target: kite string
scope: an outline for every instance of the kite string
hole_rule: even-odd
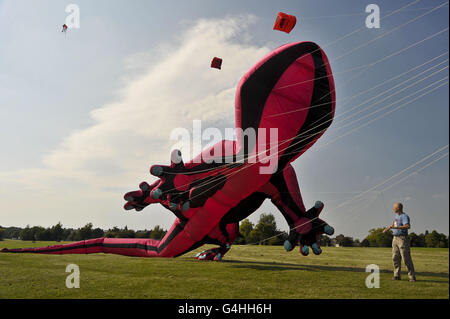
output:
[[[379,36],[363,44],[356,48],[354,48],[343,55],[339,57],[333,59],[333,61],[335,61],[343,57],[348,55],[353,52],[369,44],[370,43],[375,41],[401,28],[410,23],[415,21],[424,16],[438,9],[447,4],[449,3],[447,2],[444,3],[423,14],[417,17],[412,19],[401,25],[394,28],[387,32],[386,32]],[[349,82],[358,77],[362,74],[369,68],[373,66],[373,64],[366,69],[357,74],[344,84],[344,86],[348,84]],[[332,90],[326,95],[321,98],[322,99],[328,95],[329,95],[335,92],[336,88]],[[329,65],[330,60],[328,62],[323,65]]]
[[[367,15],[367,13],[355,12],[353,13],[347,13],[334,15],[322,16],[302,16],[302,20],[317,19],[332,18],[339,17],[354,16],[358,16]],[[419,8],[414,8],[401,10],[404,11],[418,11],[427,10],[432,8],[434,7],[423,7]],[[389,13],[394,11],[396,10],[389,10],[385,11],[382,12],[386,13]]]
[[[417,17],[416,19],[420,17],[421,16]],[[437,9],[439,7],[434,8]],[[410,3],[408,6],[411,5]],[[410,22],[412,22],[411,20]],[[416,2],[417,2],[417,1],[416,0]],[[414,19],[413,18],[413,20],[414,20]],[[392,31],[391,30],[391,32],[392,32]],[[373,63],[372,64],[373,66]]]
[[[408,70],[389,79],[381,82],[378,84],[360,92],[352,96],[341,99],[341,101],[345,101],[350,99],[352,100],[359,96],[375,89],[388,83],[425,65],[445,55],[450,51],[445,51],[445,52],[419,65],[409,69]],[[275,114],[264,117],[267,118],[274,117],[311,109],[317,107],[328,104],[329,103],[319,103],[321,104],[316,104],[312,106],[294,110]],[[330,75],[334,75],[349,72],[355,69],[364,68],[368,66],[366,65],[353,68],[344,71],[331,73]],[[299,84],[308,82],[327,77],[328,76],[318,77],[310,80],[306,80],[297,84]],[[442,62],[437,65],[439,65],[449,60],[447,59]],[[335,100],[331,102],[337,102]],[[437,66],[436,64],[433,68]]]
[[[415,21],[439,9],[448,4],[448,1],[445,2],[424,13],[388,31],[366,42],[355,48],[353,48],[349,51],[344,54],[333,59],[332,61],[334,61],[338,60],[347,55],[361,48],[366,46],[371,43],[392,33]]]
[[[379,193],[380,193],[382,200],[382,202],[386,211],[387,213],[388,211],[388,210],[387,206],[385,202],[384,193],[382,189]]]
[[[367,102],[372,100],[378,96],[383,95],[392,90],[391,88],[382,92],[374,97],[371,98],[362,103],[356,105],[343,113],[336,116],[335,117],[334,121],[339,118]],[[403,84],[432,69],[448,60],[447,58],[445,61],[433,66],[422,72],[400,83],[393,87],[393,89]],[[373,104],[366,108],[355,113],[348,117],[341,120],[343,122],[355,116],[355,114],[358,114],[378,104],[382,101],[387,99],[385,98]],[[320,125],[313,127],[307,131],[303,132],[303,133],[292,138],[287,139],[280,141],[281,145],[286,143],[290,141],[303,135],[309,131],[320,126]],[[435,74],[436,72],[404,88],[399,91],[400,92],[411,86],[421,82],[422,81]],[[213,170],[220,168],[220,167],[215,167],[210,169],[206,169],[193,172],[191,174],[196,174]],[[255,158],[263,153],[268,151],[263,151],[251,156],[249,159]],[[410,96],[410,95],[397,101],[395,102],[388,105],[392,105]],[[387,96],[387,98],[394,96],[399,92]],[[425,89],[423,88],[420,90],[415,92],[415,94]],[[229,164],[224,164],[222,167],[228,166]],[[189,171],[185,174],[189,175]],[[230,163],[230,164],[234,164],[236,162]],[[318,121],[323,118],[322,116]],[[439,71],[441,71],[446,68],[444,68]],[[342,127],[344,127],[349,124],[347,124]],[[424,64],[428,63],[429,61],[425,63]],[[272,149],[267,150],[271,151]],[[431,59],[434,60],[435,58]],[[241,159],[237,160],[240,161]]]
[[[354,107],[353,107],[345,112],[341,114],[336,116],[335,119],[340,117],[351,111],[357,107],[364,104],[364,103],[357,105]],[[329,113],[318,119],[318,120],[311,124],[312,125],[316,123],[332,113],[331,111],[330,113]],[[305,132],[303,133],[306,133],[312,129],[313,129],[319,126],[316,126]],[[292,138],[287,140],[287,141],[293,139],[298,138],[296,137]],[[404,81],[401,84],[408,82],[408,80]],[[390,90],[388,90],[384,92],[388,92]],[[371,107],[375,105],[377,104],[373,104]],[[431,69],[430,67],[427,71]],[[344,119],[345,120],[349,118]],[[416,83],[418,83],[417,81]]]
[[[366,71],[370,68],[377,64],[382,62],[407,50],[424,42],[430,39],[435,37],[444,32],[448,31],[449,28],[447,27],[427,37],[408,46],[391,54],[384,57],[365,66],[365,68],[358,73],[353,77],[346,81],[342,86],[342,87],[346,85]],[[275,89],[278,90],[302,84],[305,82],[297,82]],[[356,69],[363,68],[363,66],[359,66],[361,67],[354,68]],[[334,92],[335,91],[331,92],[330,93],[330,94]]]
[[[381,118],[398,109],[402,107],[431,92],[447,83],[445,83],[419,96],[408,102],[404,103],[398,107],[384,114],[354,129],[347,132],[328,143],[319,148],[321,148],[330,144],[338,139],[343,137],[367,125],[376,120]],[[198,185],[204,186],[214,183],[214,185],[207,189],[192,197],[192,199],[196,198],[196,197],[200,196],[209,190],[215,187],[221,180],[213,180],[215,179],[200,184]],[[230,173],[226,173],[224,177],[230,177],[238,173],[243,170],[252,166],[257,163],[252,163],[250,164]],[[279,152],[270,155],[269,157],[277,156]],[[293,145],[300,143],[306,139],[306,138],[296,143],[292,144]],[[286,153],[283,155],[288,155],[296,152]],[[283,170],[287,168],[286,166]],[[412,95],[416,93],[410,94]],[[284,150],[288,148],[286,147]]]
[[[213,188],[217,185],[217,183],[210,188],[200,193],[193,197],[194,198],[201,195],[209,190]],[[245,169],[247,167],[245,167],[238,170],[227,175],[229,176],[226,177],[231,177],[231,176],[236,174],[241,170]],[[208,182],[203,185],[207,185],[206,184],[217,182],[213,180],[213,181]],[[348,135],[349,133],[348,131],[347,133],[341,136],[342,137]],[[368,124],[367,122],[366,124],[359,127],[360,128]],[[332,142],[336,140],[340,137],[339,137],[332,141]],[[281,171],[285,171],[283,170],[287,168],[288,167],[286,167]],[[325,145],[327,145],[331,143],[331,142],[327,144]],[[250,164],[250,166],[252,165],[254,164]],[[379,117],[377,118],[382,118],[380,117]],[[405,104],[407,104],[406,102]],[[402,104],[401,106],[403,106]]]
[[[402,178],[396,182],[386,187],[379,192],[383,193],[387,190],[397,185],[411,176],[415,175],[416,174],[426,168],[430,166],[443,158],[449,155],[448,151],[447,153],[446,153],[435,159],[431,162],[407,175]],[[355,214],[353,214],[349,216],[347,215],[345,216],[347,220],[351,217],[354,218],[355,216]],[[388,211],[388,210],[384,201],[383,201],[386,211]],[[313,229],[317,228],[325,224],[322,224],[316,227],[313,227]]]
[[[425,95],[430,93],[440,87],[446,84],[447,82],[419,96],[408,102],[402,104],[398,107],[368,122],[354,129],[347,132],[328,143],[321,146],[323,147],[328,145],[340,138],[341,138],[369,124],[375,120],[379,119],[387,115],[393,111],[398,109],[412,102]],[[209,188],[193,197],[194,198],[201,195],[211,189],[215,187],[220,181],[212,180],[207,182],[201,185],[204,186],[208,184],[215,183],[211,188]],[[225,174],[225,177],[230,177],[236,174],[242,170],[250,167],[257,163],[252,163],[238,170],[232,172],[228,174]],[[269,158],[276,156],[281,152],[276,152],[268,156]],[[294,145],[303,142],[306,138],[293,144]],[[296,152],[290,153],[284,153],[283,155],[295,154]],[[410,96],[418,92],[417,90],[416,92],[410,95]],[[435,82],[439,82],[443,80],[441,80]],[[287,147],[283,150],[285,150],[289,147]]]
[[[382,182],[371,188],[361,193],[349,200],[342,203],[336,207],[331,210],[330,212],[336,211],[336,209],[344,206],[365,194],[377,188],[382,185],[386,184],[389,181],[405,172],[413,167],[417,166],[417,165],[445,149],[449,146],[448,144],[434,152],[426,156],[420,160],[388,178]],[[388,189],[389,189],[413,175],[430,166],[436,162],[449,155],[448,152],[422,167],[414,171],[408,175],[404,177],[395,183],[388,186],[384,188],[380,191],[381,194]],[[283,235],[284,233],[278,234],[259,241],[255,243],[244,244],[246,245],[251,245],[258,244],[271,239]],[[310,223],[319,218],[320,217],[316,217],[304,223],[295,227],[289,229],[289,231],[295,230],[295,229]],[[313,229],[317,228],[323,225],[323,224],[313,228]]]
[[[413,19],[389,32],[386,33],[381,36],[374,39],[374,40],[370,41],[369,42],[364,45],[366,45],[371,42],[372,42],[377,39],[390,33],[391,33],[397,29],[398,29],[409,23],[414,21],[423,16],[441,7],[443,5],[439,5],[441,6],[436,7],[428,12],[420,16]],[[359,47],[355,49],[347,53],[350,53],[362,47],[362,46]],[[448,2],[443,4],[444,5],[448,4]],[[341,56],[342,57],[337,57],[339,58],[343,57]]]
[[[441,30],[441,31],[430,36],[420,41],[413,44],[408,47],[394,53],[394,54],[398,54],[398,52],[401,52],[426,40],[431,38],[444,31],[448,30],[448,28]],[[349,112],[358,106],[363,104],[360,104],[335,117],[337,118]],[[331,113],[326,114],[310,125],[313,125],[319,121],[327,116],[328,116],[333,112],[329,112]],[[283,145],[283,143],[291,140],[296,138],[298,137],[293,137],[295,138],[288,139],[284,141],[281,141]],[[218,168],[216,166],[215,168],[209,169],[205,169],[204,171],[214,170]],[[372,66],[376,63],[373,63],[368,66]],[[228,166],[230,164],[225,164],[224,167]],[[197,174],[199,172],[194,172],[194,174]],[[386,59],[388,57],[386,57],[382,59]],[[405,81],[401,82],[404,83],[405,83]],[[309,130],[305,132],[305,133],[309,131]],[[258,154],[254,155],[257,156]],[[392,56],[392,55],[393,54],[389,55]],[[282,115],[282,113],[279,114]]]
[[[326,48],[348,37],[361,31],[367,29],[364,27],[360,27],[351,32],[350,32],[339,38],[331,42],[324,46],[322,46],[322,48]],[[399,12],[408,7],[415,4],[421,0],[416,0],[412,2],[396,10],[395,10],[391,13],[384,16],[380,18],[380,21],[388,17],[393,15],[398,12]],[[320,47],[310,53],[311,54],[316,53],[314,52],[320,51]],[[305,55],[296,60],[298,61],[304,58],[306,56]]]
[[[373,122],[382,118],[413,102],[422,97],[438,89],[443,86],[448,84],[448,81],[424,93],[417,97],[416,97],[410,101],[404,103],[385,113],[353,129],[334,139],[327,143],[320,146],[319,149],[324,147],[334,142],[339,139],[348,135],[364,127],[365,127]],[[443,79],[442,79],[435,82],[439,82],[443,80]],[[444,79],[447,78],[449,77],[445,77]],[[318,148],[315,149],[318,150]]]
[[[353,117],[358,114],[367,110],[389,98],[396,95],[401,92],[407,89],[420,83],[438,73],[449,68],[447,66],[435,72],[403,88],[373,104],[371,106],[354,113],[349,117],[343,120],[344,121]],[[344,128],[350,125],[360,121],[387,108],[409,97],[409,95],[399,99],[394,102],[388,104],[372,112],[345,124],[335,129],[338,130]],[[431,86],[437,83],[448,79],[448,76],[447,76],[428,85],[414,92],[415,95],[420,92],[425,90]]]
[[[342,55],[337,58],[335,58],[331,61],[334,61],[343,57],[358,49],[387,35],[420,18],[438,9],[444,5],[448,5],[448,2],[446,2],[421,15],[415,18],[410,20],[402,25],[398,26],[393,29],[389,31],[384,33],[376,38],[372,39],[355,49],[353,49]],[[325,48],[350,35],[356,32],[356,33],[360,31],[366,29],[363,27],[361,27],[343,37],[338,39],[331,43],[321,48]],[[404,7],[403,8],[407,7],[419,1],[416,1]],[[322,66],[329,65],[330,60],[328,62],[322,65]],[[311,54],[315,53],[316,51],[320,50],[320,48],[310,53]],[[296,61],[298,61],[303,58],[305,57],[303,56]],[[390,14],[390,15],[384,16],[384,18],[388,17],[389,16],[393,14]],[[372,66],[374,65],[369,65],[368,68]],[[358,77],[361,74],[357,74]],[[278,89],[285,88],[283,87],[282,87]],[[402,8],[398,10],[399,12]],[[361,71],[364,72],[365,70]]]

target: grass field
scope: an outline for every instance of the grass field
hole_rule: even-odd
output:
[[[449,298],[449,249],[412,248],[412,255],[417,274],[417,282],[410,283],[405,272],[401,281],[391,281],[392,273],[391,250],[387,248],[344,248],[324,247],[322,255],[304,257],[296,250],[287,254],[281,246],[240,246],[234,245],[222,262],[204,262],[193,259],[195,253],[205,249],[205,247],[174,259],[152,258],[137,258],[106,254],[76,255],[48,255],[0,253],[0,298],[270,298],[307,299],[326,298]],[[370,264],[378,264],[381,272],[379,289],[368,289],[365,285],[365,279],[369,274],[365,272],[365,267]],[[77,264],[80,268],[80,289],[69,289],[64,285],[68,275],[65,271],[67,264]],[[51,242],[27,242],[6,240],[0,242],[0,249],[4,247],[13,248],[22,247],[44,246],[55,244]]]

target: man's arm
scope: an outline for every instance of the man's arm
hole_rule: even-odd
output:
[[[391,228],[394,229],[398,229],[402,230],[404,229],[408,229],[410,228],[410,224],[405,224],[405,225],[394,227]]]
[[[394,224],[393,222],[390,226],[386,227],[383,231],[383,233],[385,233],[390,230],[394,228]]]

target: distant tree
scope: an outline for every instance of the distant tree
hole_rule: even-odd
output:
[[[365,238],[369,241],[370,247],[390,247],[392,244],[393,233],[390,231],[383,233],[384,228],[375,228],[377,229],[373,229],[369,230],[369,235]]]
[[[120,229],[116,226],[111,229],[110,229],[105,233],[105,237],[110,238],[118,238],[118,233],[119,235]]]
[[[35,235],[35,239],[41,241],[49,241],[53,240],[51,230],[48,228],[39,227],[39,228],[36,227]],[[34,226],[33,228],[35,228]]]
[[[27,225],[20,233],[20,238],[25,241],[34,240],[34,235],[31,230],[30,225]]]
[[[345,236],[341,242],[340,245],[344,247],[350,247],[354,246],[354,242],[352,237]]]
[[[74,241],[79,240],[78,237],[78,230],[76,230],[72,229],[69,233],[69,234],[66,238],[67,241]]]
[[[426,247],[425,237],[426,235],[422,233],[418,235],[417,241],[416,243],[417,247]]]
[[[46,232],[46,229],[40,226],[34,226],[30,229],[31,239],[29,239],[33,241],[40,240],[48,240],[47,238],[51,237],[50,236],[49,232]]]
[[[410,243],[411,247],[426,247],[425,236],[426,235],[422,234],[417,235],[417,234],[413,232],[409,234]]]
[[[271,214],[261,214],[258,224],[252,230],[249,235],[249,240],[252,242],[258,242],[264,245],[268,245],[269,243],[267,239],[278,234],[278,233],[274,216]]]
[[[12,239],[14,238],[16,239],[20,237],[20,233],[22,230],[21,228],[15,227],[3,227],[4,231],[4,238],[8,238]]]
[[[159,240],[163,238],[167,232],[168,231],[163,230],[159,225],[156,225],[151,232],[150,237],[150,238],[154,239],[158,239]]]
[[[58,224],[54,225],[50,230],[51,234],[51,240],[60,241],[63,239],[64,234],[64,230],[61,223],[59,221]]]
[[[5,233],[5,229],[1,227],[0,228],[0,241],[2,241],[4,237]]]
[[[250,243],[249,241],[250,237],[249,239],[250,234],[253,229],[253,224],[249,219],[245,219],[241,221],[239,227],[239,232],[240,236],[236,239],[235,243],[238,244],[243,244]]]
[[[353,245],[353,238],[351,237],[343,236],[345,235],[341,234],[335,237],[335,241],[339,246],[346,247],[352,247]]]
[[[93,238],[92,234],[92,230],[93,226],[92,223],[88,223],[83,227],[78,229],[77,234],[77,240],[85,240]]]
[[[410,246],[413,247],[418,247],[417,243],[418,243],[419,236],[416,233],[412,232],[409,234]]]
[[[142,230],[136,231],[136,238],[150,238],[151,232],[152,231],[149,231],[145,229],[146,230]]]
[[[67,229],[65,228],[64,227],[63,232],[62,240],[67,241],[71,241],[70,237],[72,232],[73,232],[73,229],[71,228]]]
[[[238,245],[245,245],[246,243],[245,237],[239,232],[237,235],[236,239],[234,240],[233,244]]]
[[[136,236],[135,231],[133,230],[129,230],[126,225],[125,227],[122,231],[121,229],[117,235],[118,238],[135,238]]]
[[[342,234],[338,235],[334,238],[334,240],[336,243],[336,244],[340,245],[343,240],[345,236]]]
[[[267,241],[268,243],[268,245],[283,245],[286,240],[287,240],[288,236],[288,235],[286,232],[277,230],[275,235],[274,235]]]
[[[99,238],[104,236],[104,231],[100,228],[96,228],[92,230],[92,234],[93,238]]]
[[[441,237],[437,231],[433,230],[432,232],[425,235],[425,242],[428,248],[429,247],[440,247],[440,243]]]
[[[367,239],[366,237],[363,241],[362,240],[360,246],[363,247],[370,247],[370,243]]]
[[[324,234],[320,236],[320,238],[319,242],[321,246],[331,246],[331,242],[332,242],[331,238],[327,235]]]
[[[449,243],[448,238],[445,234],[441,233],[440,236],[440,242],[439,247],[442,248],[447,248],[449,247]]]

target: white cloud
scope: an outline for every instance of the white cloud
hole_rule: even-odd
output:
[[[10,200],[0,202],[0,217],[4,224],[43,223],[52,223],[57,220],[78,225],[93,220],[105,225],[111,217],[111,211],[121,211],[123,192],[136,185],[142,180],[152,180],[148,173],[148,167],[155,163],[167,163],[170,149],[175,142],[169,140],[171,129],[182,127],[192,130],[192,120],[200,119],[204,129],[210,125],[234,127],[234,94],[237,83],[244,72],[260,58],[270,50],[266,47],[256,47],[247,42],[249,36],[240,34],[255,18],[250,16],[209,20],[199,20],[182,33],[175,43],[161,45],[158,49],[151,52],[140,52],[130,56],[123,62],[131,72],[123,77],[127,82],[119,92],[117,100],[92,111],[93,125],[85,129],[75,132],[63,139],[59,147],[44,155],[42,168],[25,168],[19,171],[0,171],[0,191],[4,197]],[[222,70],[211,69],[208,64],[215,55],[224,59]],[[135,71],[142,68],[138,77]]]

